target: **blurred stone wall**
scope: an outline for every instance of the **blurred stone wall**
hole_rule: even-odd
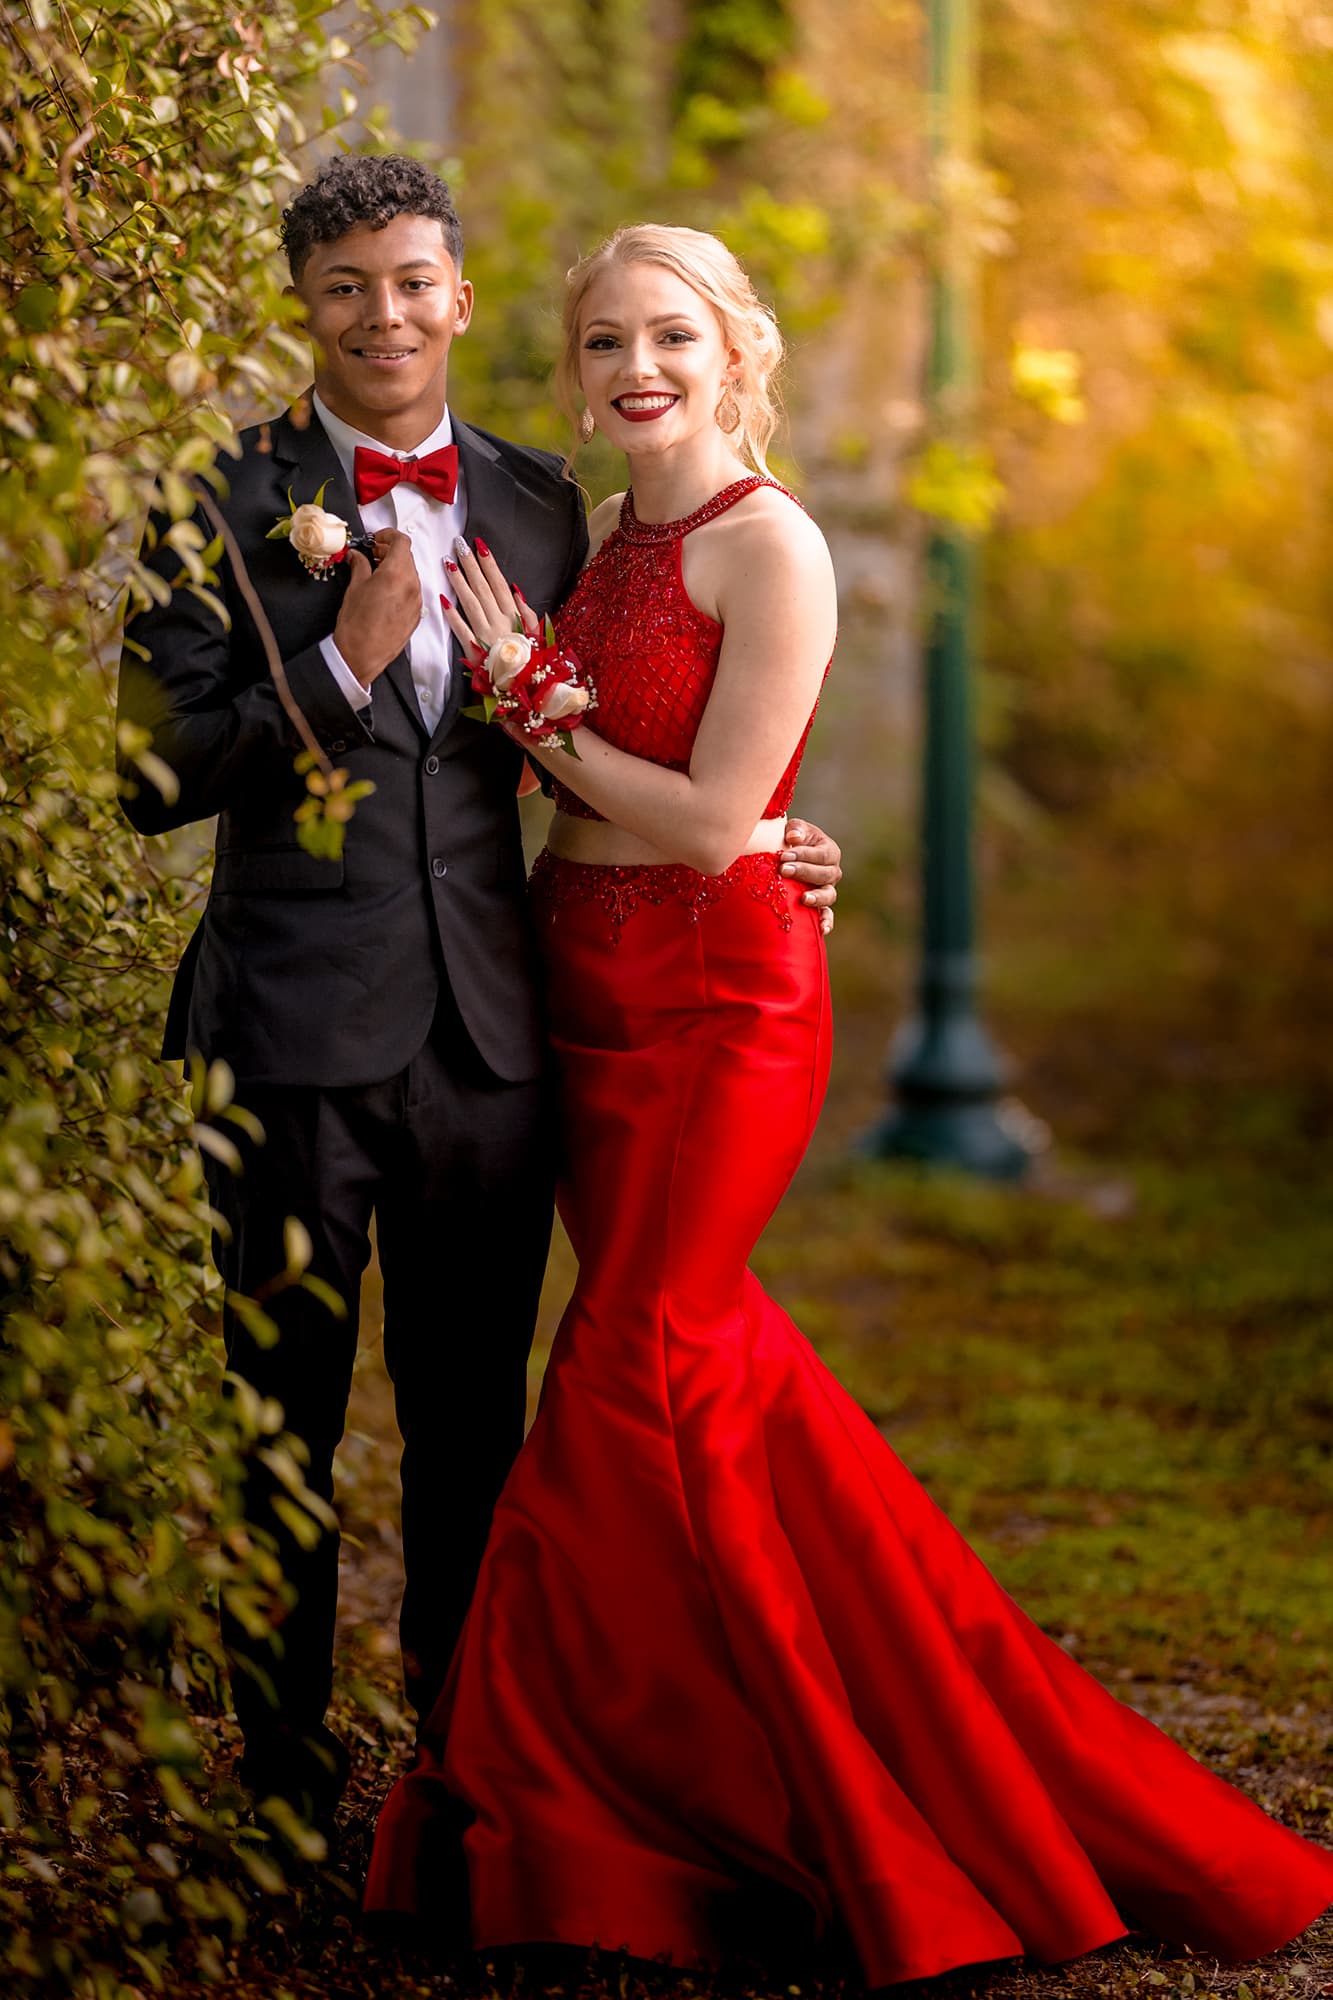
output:
[[[437,27],[423,35],[414,54],[408,58],[392,47],[368,53],[367,64],[370,74],[365,101],[387,104],[395,131],[404,139],[449,149],[459,93],[454,61],[457,43],[447,8],[436,0]]]

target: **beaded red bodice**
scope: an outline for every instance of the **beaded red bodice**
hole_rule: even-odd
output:
[[[687,771],[696,734],[713,685],[722,639],[722,626],[694,606],[681,578],[683,538],[763,485],[787,491],[774,480],[753,474],[733,483],[688,516],[664,523],[641,523],[635,514],[632,493],[626,494],[617,528],[604,541],[555,621],[559,638],[591,672],[599,697],[593,726],[613,746],[674,770]],[[788,812],[813,715],[763,817],[777,817]],[[556,781],[552,791],[559,811],[594,821],[603,816]]]

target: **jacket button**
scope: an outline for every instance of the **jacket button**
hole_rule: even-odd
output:
[[[424,768],[426,775],[433,776],[437,774],[440,768],[440,761],[437,755],[431,754],[425,759]]]
[[[344,753],[347,749],[347,742],[343,739],[339,739],[329,743],[327,746],[328,751],[334,755],[339,755]]]
[[[447,865],[442,858],[437,857],[432,860],[431,867],[433,876],[437,879],[443,879],[447,873]]]

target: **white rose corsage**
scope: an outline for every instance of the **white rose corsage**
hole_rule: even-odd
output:
[[[596,704],[596,694],[588,674],[573,653],[559,647],[552,621],[546,618],[541,645],[519,626],[493,643],[484,657],[474,658],[471,664],[472,689],[483,700],[463,713],[485,723],[497,718],[518,726],[527,735],[539,741],[555,736],[567,752],[577,756],[572,733]]]
[[[288,539],[308,572],[318,580],[327,580],[346,559],[349,549],[357,549],[374,561],[374,546],[372,537],[351,535],[348,523],[341,517],[324,509],[321,504],[327,481],[319,489],[314,501],[297,505],[289,488],[288,497],[291,513],[276,522],[265,539]]]

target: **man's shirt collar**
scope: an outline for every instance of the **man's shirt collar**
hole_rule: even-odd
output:
[[[361,446],[402,458],[419,456],[453,444],[452,423],[447,405],[440,423],[428,436],[408,451],[385,444],[382,440],[353,427],[330,411],[316,391],[312,397],[314,410],[338,457],[347,478],[352,480],[355,448]]]

